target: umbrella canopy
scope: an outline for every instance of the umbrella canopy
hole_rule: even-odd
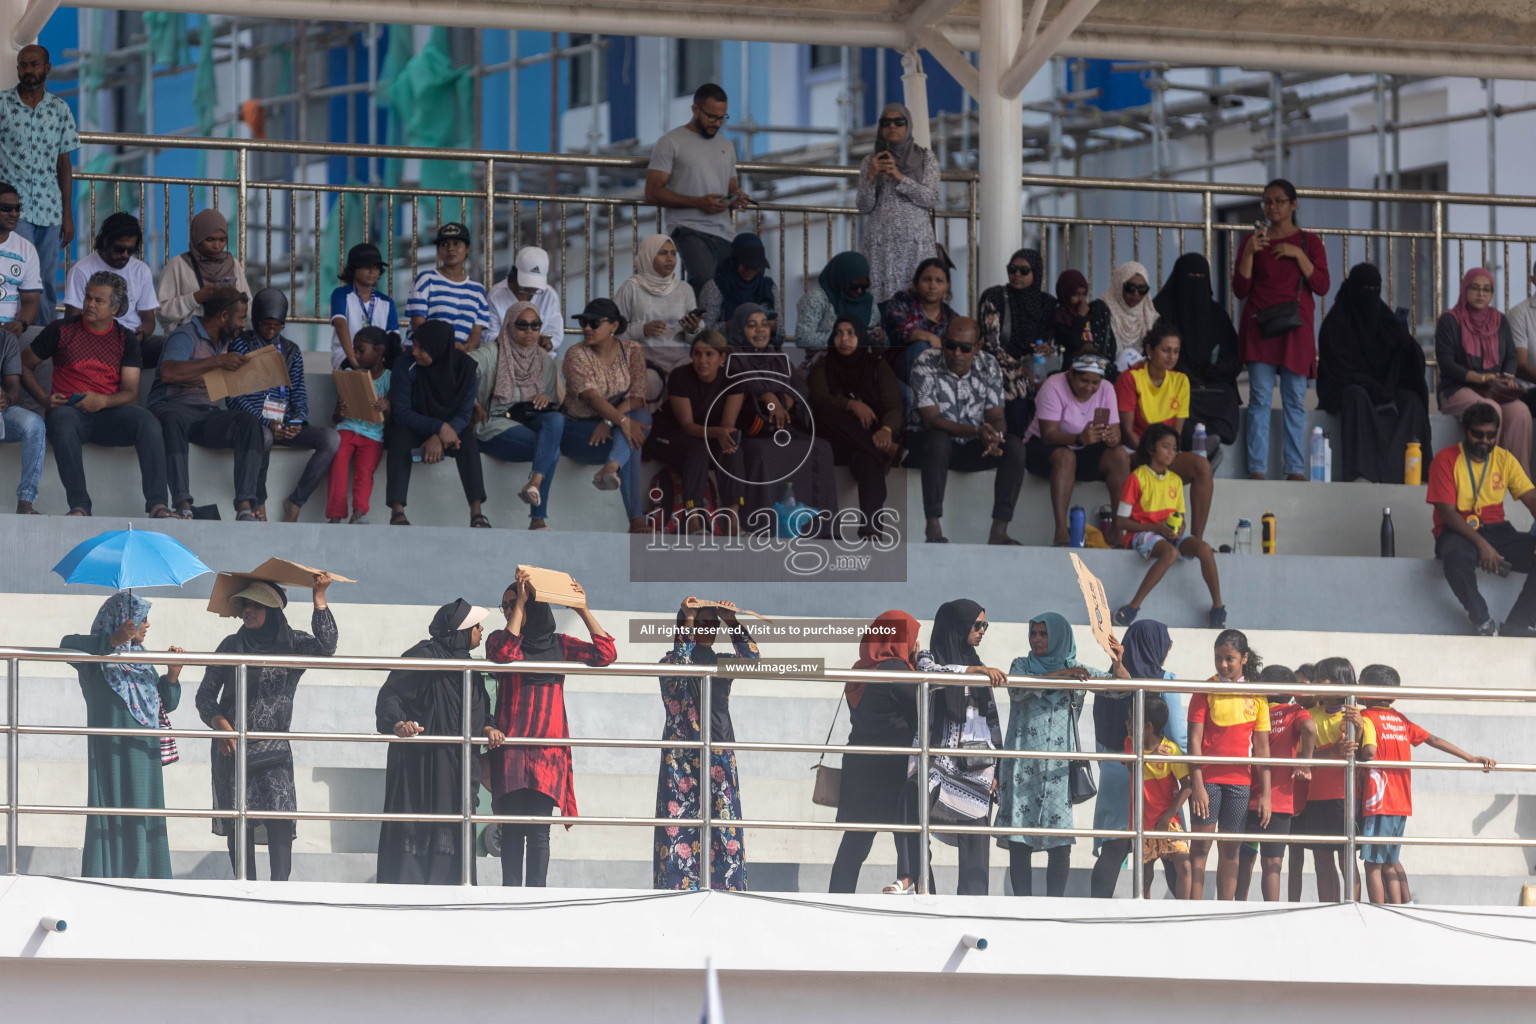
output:
[[[151,531],[136,531],[130,529],[105,532],[75,547],[52,569],[68,583],[101,586],[118,590],[160,586],[180,586],[189,580],[211,571],[194,553],[169,535]]]

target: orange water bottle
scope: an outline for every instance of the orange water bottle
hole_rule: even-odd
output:
[[[1275,554],[1277,549],[1276,532],[1276,517],[1272,511],[1266,511],[1261,519],[1262,539],[1262,554],[1271,555]]]
[[[1421,447],[1419,442],[1414,441],[1407,444],[1405,452],[1404,481],[1406,485],[1420,485],[1422,476],[1422,460]]]

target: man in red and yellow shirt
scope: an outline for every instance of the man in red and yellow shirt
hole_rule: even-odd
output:
[[[1440,450],[1431,464],[1426,500],[1433,506],[1437,557],[1442,561],[1447,581],[1480,635],[1536,636],[1536,538],[1521,532],[1505,520],[1504,503],[1506,492],[1536,514],[1536,489],[1513,454],[1497,445],[1500,428],[1499,411],[1489,403],[1476,403],[1462,414],[1463,443]],[[1476,581],[1476,569],[1507,575],[1511,570],[1527,574],[1526,582],[1501,629],[1492,617]]]

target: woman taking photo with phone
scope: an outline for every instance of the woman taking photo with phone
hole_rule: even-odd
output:
[[[876,304],[884,302],[908,286],[920,261],[938,255],[930,215],[939,198],[939,165],[932,151],[916,144],[912,137],[912,115],[901,103],[889,103],[880,114],[875,151],[861,162],[857,202],[860,213],[865,216],[862,249],[870,265],[870,291]]]
[[[678,257],[676,248],[670,236],[658,234],[649,237],[640,243],[634,265],[635,273],[620,285],[612,299],[628,323],[620,337],[642,343],[645,349],[646,360],[663,375],[688,362],[690,341],[703,324],[702,314],[692,286],[676,276]]]

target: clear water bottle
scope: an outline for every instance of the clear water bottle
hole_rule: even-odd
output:
[[[1384,507],[1380,531],[1380,553],[1383,558],[1395,557],[1395,533],[1390,508]]]
[[[1191,439],[1191,447],[1193,452],[1202,458],[1209,458],[1207,443],[1208,439],[1205,424],[1196,422]]]
[[[1328,454],[1327,449],[1327,440],[1324,436],[1322,427],[1314,427],[1309,442],[1309,479],[1313,482],[1326,482]]]
[[[1033,349],[1032,366],[1032,372],[1035,383],[1039,384],[1044,381],[1047,373],[1047,362],[1045,350],[1046,343],[1042,340],[1037,340]]]
[[[1233,550],[1235,554],[1251,555],[1253,551],[1252,544],[1252,525],[1250,520],[1242,517],[1238,522],[1234,535]]]

